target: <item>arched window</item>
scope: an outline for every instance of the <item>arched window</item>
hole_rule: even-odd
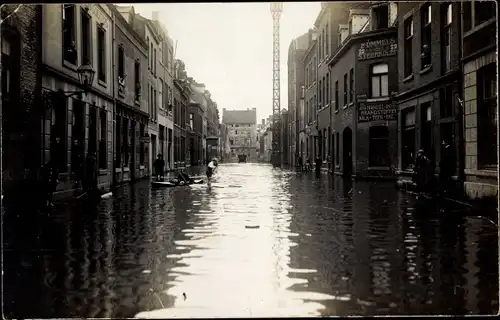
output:
[[[373,167],[384,167],[390,165],[389,154],[389,132],[387,126],[374,126],[369,128],[369,137],[370,141],[369,146],[369,165]]]

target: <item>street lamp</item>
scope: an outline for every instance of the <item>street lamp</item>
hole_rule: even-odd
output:
[[[86,93],[91,85],[92,85],[95,74],[96,73],[91,64],[85,63],[79,67],[76,71],[79,79],[79,81],[83,88],[83,90],[71,91],[64,91],[60,90],[56,92],[50,91],[45,91],[43,95],[46,101],[51,101],[52,103],[52,98],[56,95],[61,95],[65,97],[63,98],[68,98],[77,95],[81,98],[81,94]],[[49,102],[47,106],[52,106]]]

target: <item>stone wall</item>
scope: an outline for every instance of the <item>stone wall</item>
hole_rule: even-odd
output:
[[[491,169],[487,170],[481,169],[478,164],[478,145],[477,141],[478,131],[477,96],[477,70],[482,67],[488,64],[496,61],[496,53],[493,51],[464,64],[463,74],[464,94],[465,149],[465,177],[464,188],[466,196],[475,199],[487,197],[496,197],[498,193],[498,186],[497,171]],[[497,150],[492,151],[490,152],[497,152]]]

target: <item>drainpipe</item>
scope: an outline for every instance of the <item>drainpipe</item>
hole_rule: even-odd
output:
[[[113,145],[112,152],[112,190],[116,190],[116,148],[116,104],[115,81],[115,53],[116,31],[116,18],[114,10],[113,12],[112,19],[113,24],[112,29],[112,46],[111,50],[112,72],[111,71],[112,79],[112,84],[113,106],[113,111],[112,115],[113,119],[112,124],[113,122],[113,129],[112,140],[113,138],[112,147]]]
[[[459,40],[459,51],[460,63],[459,65],[460,75],[458,79],[458,91],[457,98],[459,105],[458,111],[456,117],[459,123],[459,146],[458,150],[459,154],[458,169],[458,173],[460,190],[463,196],[464,194],[465,170],[465,138],[464,136],[466,131],[465,128],[465,107],[463,81],[463,75],[464,77],[463,68],[464,66],[462,61],[463,57],[463,0],[460,3],[460,15],[461,19],[458,19],[458,29],[460,33]]]

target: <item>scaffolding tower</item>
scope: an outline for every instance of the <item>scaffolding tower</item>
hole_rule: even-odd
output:
[[[281,135],[280,114],[280,33],[279,22],[283,7],[282,2],[270,2],[270,9],[273,20],[273,91],[272,136],[272,154],[271,161],[274,167],[281,167],[281,149],[280,145]]]

